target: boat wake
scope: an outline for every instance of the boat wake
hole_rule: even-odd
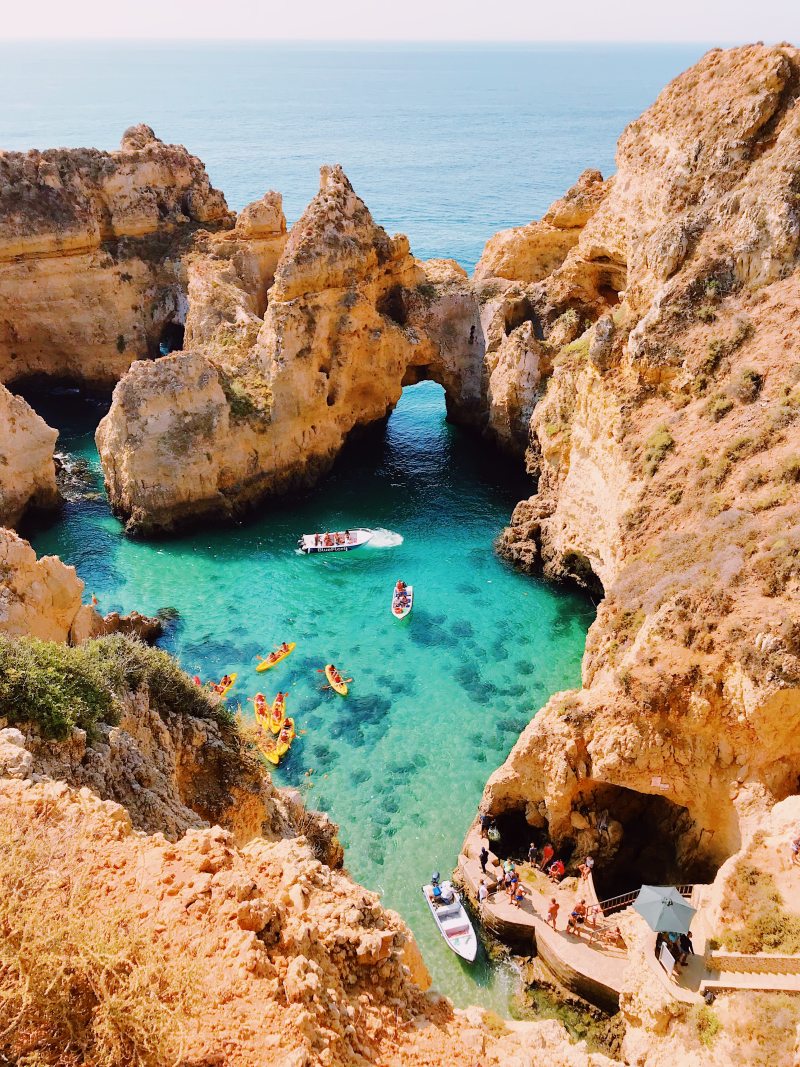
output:
[[[383,528],[373,529],[373,535],[365,547],[370,548],[386,548],[397,547],[403,543],[403,536],[398,533]]]

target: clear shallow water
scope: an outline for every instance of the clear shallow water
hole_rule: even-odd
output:
[[[181,621],[166,643],[190,672],[205,676],[240,670],[239,699],[289,685],[289,707],[303,730],[278,778],[289,785],[312,785],[309,800],[342,824],[349,870],[401,912],[416,932],[437,986],[461,1004],[478,1001],[504,1010],[508,975],[485,964],[464,968],[439,940],[418,889],[433,867],[450,870],[487,777],[504,757],[533,712],[557,689],[576,684],[591,605],[513,573],[493,556],[491,543],[529,486],[515,482],[486,449],[445,424],[442,392],[425,384],[405,393],[385,432],[350,450],[317,492],[237,527],[151,544],[127,541],[103,500],[69,505],[60,523],[33,537],[35,547],[73,562],[105,610],[179,608]],[[206,162],[211,178],[237,210],[270,187],[280,190],[291,223],[317,190],[319,164],[339,160],[381,224],[408,234],[416,255],[454,257],[470,269],[493,232],[537,217],[589,166],[612,172],[616,138],[670,80],[705,51],[701,46],[457,46],[55,43],[0,43],[0,149],[86,145],[113,149],[127,125],[147,121],[164,140],[183,143]],[[404,537],[401,546],[317,559],[294,554],[299,532],[348,525],[380,526]],[[60,447],[87,458],[99,476],[92,431],[101,411],[60,397],[35,405],[63,433]],[[316,668],[332,658],[356,678],[348,701],[320,692]],[[388,612],[392,584],[399,575],[414,583],[418,600],[411,619],[398,624]],[[254,674],[255,656],[283,639],[299,641],[293,657],[264,677]]]
[[[706,51],[703,45],[387,45],[230,43],[12,43],[0,43],[0,150],[86,145],[114,149],[127,125],[146,121],[164,141],[182,143],[206,162],[211,178],[236,210],[271,187],[282,192],[288,220],[294,221],[317,190],[320,163],[341,162],[358,192],[388,231],[407,232],[416,255],[454,257],[471,270],[487,238],[499,229],[538,217],[589,166],[612,172],[616,141],[625,126],[652,102],[663,86]]]
[[[530,489],[481,444],[445,422],[443,391],[431,382],[406,390],[388,425],[349,447],[332,474],[314,493],[240,525],[153,543],[128,540],[102,500],[68,504],[60,522],[32,536],[37,552],[52,552],[75,564],[103,611],[176,607],[181,621],[164,642],[188,671],[207,678],[238,670],[240,679],[232,696],[243,703],[262,688],[271,698],[278,688],[289,688],[288,706],[302,734],[275,776],[279,783],[308,788],[310,804],[328,811],[340,825],[350,872],[403,914],[418,938],[437,985],[464,1005],[477,999],[504,1008],[507,981],[483,961],[472,969],[462,966],[440,941],[418,888],[434,868],[450,871],[488,775],[504,758],[526,723],[552,692],[578,683],[586,630],[594,614],[590,602],[519,575],[496,558],[491,545],[515,502]],[[101,408],[62,396],[33,402],[48,421],[63,430],[59,446],[89,461],[98,486],[102,485],[92,433]],[[366,547],[353,553],[306,557],[295,551],[299,533],[348,527],[379,527],[403,538],[394,548]],[[401,576],[416,587],[414,612],[400,623],[390,613],[392,583]],[[346,700],[322,690],[320,667],[332,660],[355,679]],[[284,639],[299,643],[292,656],[268,673],[255,674],[256,658]]]

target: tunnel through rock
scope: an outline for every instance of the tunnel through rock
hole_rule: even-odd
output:
[[[161,356],[167,355],[174,351],[180,351],[184,348],[185,326],[179,322],[171,321],[166,323],[162,329],[156,355]]]

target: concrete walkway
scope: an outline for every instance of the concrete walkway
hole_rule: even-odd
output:
[[[566,934],[566,925],[574,905],[583,897],[589,905],[595,902],[592,886],[572,877],[555,885],[542,873],[527,864],[516,864],[526,895],[520,907],[511,904],[504,889],[492,894],[480,908],[481,918],[487,928],[505,940],[534,946],[546,965],[565,986],[593,1002],[616,1008],[624,974],[629,962],[624,940],[615,937],[616,917],[599,919],[595,929],[585,925],[579,934]],[[501,872],[500,864],[490,863],[484,876],[477,857],[484,842],[476,830],[467,839],[466,852],[459,857],[459,876],[476,907],[481,878],[492,890]],[[559,909],[555,931],[546,921],[548,906],[553,896],[559,902]]]

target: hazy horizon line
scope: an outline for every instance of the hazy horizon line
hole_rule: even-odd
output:
[[[724,48],[755,44],[765,44],[763,40],[745,40],[733,39],[712,41],[707,39],[605,38],[582,39],[556,38],[491,39],[481,38],[329,38],[273,37],[227,37],[211,36],[177,37],[66,36],[52,37],[14,36],[4,37],[0,35],[0,43],[34,43],[51,44],[74,43],[184,44],[201,43],[219,44],[234,43],[238,44],[363,45],[504,45],[513,47],[532,45],[649,45],[656,46],[693,45]],[[771,42],[776,45],[792,43],[784,40]]]

